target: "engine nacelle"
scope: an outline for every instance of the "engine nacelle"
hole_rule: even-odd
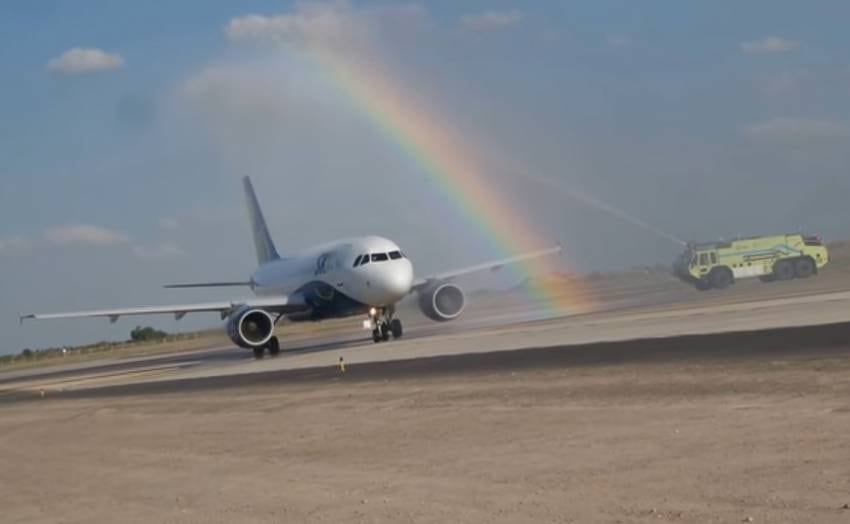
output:
[[[435,321],[448,321],[457,318],[463,311],[465,304],[465,296],[461,288],[453,284],[447,283],[443,283],[426,289],[420,292],[418,302],[420,308],[424,315]]]
[[[227,321],[226,328],[229,338],[238,346],[248,349],[265,346],[274,334],[274,320],[266,311],[259,309],[252,309],[248,307],[244,307],[231,314]]]

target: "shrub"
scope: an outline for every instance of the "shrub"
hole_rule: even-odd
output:
[[[132,341],[137,342],[160,340],[167,337],[167,333],[153,328],[149,326],[145,327],[138,326],[132,330],[130,336]]]

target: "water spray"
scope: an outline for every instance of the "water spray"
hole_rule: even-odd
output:
[[[671,233],[650,224],[645,221],[607,203],[603,202],[587,193],[567,187],[562,183],[554,180],[533,175],[527,172],[521,172],[520,175],[537,183],[557,190],[571,198],[584,204],[609,214],[655,235],[681,245],[687,246],[688,242]]]

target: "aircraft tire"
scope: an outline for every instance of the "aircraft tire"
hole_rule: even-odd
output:
[[[269,340],[268,347],[268,351],[270,356],[275,357],[279,355],[281,350],[279,340],[275,335]]]
[[[380,327],[380,336],[382,341],[388,341],[390,337],[390,327],[388,323],[382,323]]]
[[[257,361],[263,358],[265,353],[265,348],[261,346],[256,347],[252,348],[254,357]]]
[[[398,339],[402,337],[403,333],[403,327],[401,321],[398,319],[393,319],[390,323],[390,330],[392,335],[394,339]]]

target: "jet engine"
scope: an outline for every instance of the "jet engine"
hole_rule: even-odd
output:
[[[238,346],[248,349],[265,346],[274,334],[274,320],[266,311],[259,309],[253,309],[247,306],[233,312],[228,319],[226,327],[227,333],[230,339]]]
[[[419,293],[418,305],[425,316],[435,321],[448,321],[457,318],[463,310],[465,305],[465,296],[461,288],[453,284],[447,283],[442,283],[425,289]]]

